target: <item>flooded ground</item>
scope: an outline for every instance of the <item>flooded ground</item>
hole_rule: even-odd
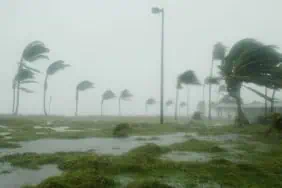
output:
[[[61,175],[61,171],[55,166],[57,165],[45,165],[40,168],[42,169],[37,170],[33,170],[17,168],[14,168],[7,164],[0,164],[0,169],[5,169],[10,173],[2,173],[0,176],[0,183],[1,187],[6,188],[19,188],[23,185],[32,185],[40,183],[43,180],[51,176]]]

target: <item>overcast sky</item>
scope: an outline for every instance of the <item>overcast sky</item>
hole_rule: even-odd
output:
[[[49,79],[49,86],[48,95],[53,97],[51,112],[55,114],[73,115],[75,108],[75,87],[79,81],[88,80],[95,82],[95,89],[81,93],[79,109],[81,115],[100,114],[100,108],[101,94],[107,89],[111,89],[118,94],[126,87],[135,95],[131,102],[124,102],[122,107],[124,114],[144,114],[144,101],[149,97],[155,97],[159,102],[160,80],[160,47],[161,19],[160,15],[151,15],[151,7],[156,5],[165,8],[165,99],[174,99],[176,76],[183,71],[190,69],[195,71],[201,81],[207,76],[210,66],[212,48],[215,43],[220,41],[230,48],[236,41],[250,36],[267,44],[274,44],[282,48],[282,26],[281,22],[282,14],[281,10],[282,0],[215,0],[211,1],[201,0],[71,0],[0,0],[0,21],[1,25],[0,46],[1,63],[0,76],[1,93],[0,104],[0,113],[10,113],[12,108],[12,79],[17,69],[17,63],[26,44],[34,40],[41,40],[50,48],[49,61],[38,61],[33,65],[44,73],[50,63],[57,60],[63,60],[72,66],[53,76]],[[43,84],[44,74],[37,77],[40,84],[26,87],[36,90],[35,94],[21,94],[20,107],[20,113],[24,114],[43,113],[42,101],[43,97]],[[191,112],[202,97],[202,91],[200,87],[192,87],[190,92]],[[105,103],[105,114],[117,114],[117,99]],[[249,102],[261,99],[247,91],[242,90],[244,101]],[[159,105],[150,108],[150,114],[158,114]],[[186,99],[186,90],[182,90],[180,94],[181,101]],[[173,113],[173,107],[168,112]],[[278,97],[282,97],[279,92]]]

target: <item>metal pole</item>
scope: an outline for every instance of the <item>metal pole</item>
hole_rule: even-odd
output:
[[[161,44],[161,89],[160,93],[161,95],[160,112],[160,124],[163,124],[164,122],[164,108],[163,110],[164,104],[163,106],[164,100],[164,9],[162,9],[162,23]]]

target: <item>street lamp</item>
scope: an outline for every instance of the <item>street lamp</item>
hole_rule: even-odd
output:
[[[162,9],[157,7],[153,7],[152,10],[152,14],[162,14],[162,18],[161,33],[161,81],[160,94],[161,98],[160,105],[160,124],[163,124],[164,120],[164,56],[163,58],[164,54],[164,11],[163,7]]]

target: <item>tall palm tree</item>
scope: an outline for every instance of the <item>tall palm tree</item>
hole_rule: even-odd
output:
[[[180,84],[179,78],[178,76],[177,80],[176,89],[176,95],[175,110],[174,119],[177,120],[178,114],[178,104],[179,94],[179,90],[182,89],[181,82]]]
[[[187,103],[183,101],[183,103],[182,101],[179,105],[179,114],[181,114],[181,108],[183,108],[187,106]]]
[[[111,90],[107,90],[103,93],[101,101],[101,117],[103,114],[103,104],[105,100],[109,100],[115,98],[116,98],[115,92],[114,94]]]
[[[75,116],[79,115],[78,114],[78,110],[79,96],[79,92],[82,91],[83,91],[94,88],[94,83],[90,82],[92,81],[85,80],[83,81],[82,81],[79,83],[78,84],[76,88],[76,105]]]
[[[130,100],[133,96],[129,90],[126,89],[122,91],[119,97],[119,115],[121,115],[121,100],[126,101]]]
[[[184,84],[187,85],[187,107],[186,105],[187,109],[187,116],[188,118],[189,108],[189,85],[197,85],[197,86],[201,85],[195,73],[191,70],[188,70],[184,72],[178,77],[180,84]]]
[[[276,51],[275,47],[271,45],[266,45],[254,39],[247,38],[239,41],[232,47],[224,62],[220,67],[222,76],[224,76],[228,91],[231,96],[235,98],[237,105],[238,116],[237,123],[240,125],[247,124],[249,123],[247,119],[242,110],[240,99],[240,93],[241,87],[243,82],[248,83],[252,83],[269,88],[282,88],[282,70],[278,68],[280,63],[282,60],[282,54]]]
[[[156,100],[154,98],[150,98],[146,100],[145,105],[145,109],[147,113],[148,111],[148,107],[149,105],[153,105],[156,104]]]
[[[223,63],[225,57],[226,49],[226,47],[221,43],[219,42],[215,44],[213,48],[212,55],[212,60],[211,64],[210,75],[209,75],[211,79],[213,76],[213,65],[215,60],[218,60],[222,62]],[[211,100],[212,96],[211,95],[212,85],[210,82],[209,87],[209,112],[208,117],[210,121],[211,119]]]
[[[38,83],[34,80],[35,78],[35,74],[32,70],[24,68],[23,68],[19,70],[19,71],[15,77],[13,81],[13,90],[15,91],[16,88],[18,88],[18,98],[21,90],[27,93],[33,93],[33,91],[22,86],[18,87],[16,86],[19,85],[24,85],[32,83]],[[13,92],[13,112],[15,112],[15,92]],[[18,109],[19,107],[19,102],[18,100],[17,107]]]
[[[41,59],[48,59],[48,58],[45,54],[49,52],[49,50],[42,41],[33,41],[27,45],[23,51],[22,55],[18,64],[18,69],[16,74],[17,76],[19,72],[23,69],[28,69],[34,72],[39,72],[39,71],[30,67],[30,64],[35,61]],[[16,79],[16,75],[15,77],[13,83],[13,104],[14,114],[18,114],[19,104],[20,96],[20,92],[21,84],[19,79]]]
[[[57,60],[59,61],[56,61],[49,65],[46,71],[45,79],[44,84],[43,102],[43,108],[45,116],[47,116],[46,103],[46,96],[48,85],[48,80],[49,76],[51,76],[58,72],[59,71],[65,69],[65,68],[70,66],[70,65],[63,63],[65,62],[61,60]]]

